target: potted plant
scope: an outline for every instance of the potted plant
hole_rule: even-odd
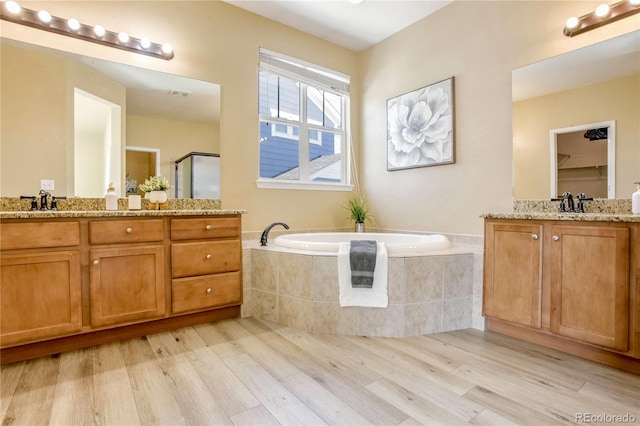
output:
[[[140,190],[146,193],[144,198],[148,198],[150,202],[155,203],[162,203],[166,202],[168,197],[166,192],[170,187],[168,180],[161,176],[154,176],[145,180],[143,184],[139,185]]]
[[[371,221],[371,216],[368,207],[367,207],[364,199],[360,196],[355,196],[348,199],[346,207],[350,213],[350,217],[355,223],[355,232],[364,232],[364,225],[365,221]]]

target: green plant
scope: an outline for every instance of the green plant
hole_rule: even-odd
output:
[[[161,176],[154,176],[146,179],[144,183],[139,185],[139,189],[144,192],[159,191],[165,191],[170,189],[169,181]]]
[[[365,200],[361,197],[352,197],[347,200],[346,208],[350,213],[350,217],[354,222],[359,223],[363,223],[366,221],[370,221],[371,219],[370,211],[366,205]]]

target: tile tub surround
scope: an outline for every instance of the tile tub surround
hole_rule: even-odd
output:
[[[390,257],[389,262],[389,308],[340,307],[338,299],[338,278],[337,257],[333,254],[295,251],[274,246],[260,247],[256,241],[245,241],[243,252],[244,266],[244,303],[242,307],[242,317],[251,316],[316,333],[394,337],[405,337],[473,327],[484,330],[484,321],[481,315],[482,301],[482,237],[473,237],[474,245],[455,243],[454,248],[425,255],[406,257]]]

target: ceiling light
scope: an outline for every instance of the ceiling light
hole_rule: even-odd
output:
[[[67,22],[69,29],[71,29],[73,31],[78,31],[80,27],[80,24],[78,20],[73,18],[69,18]]]
[[[144,39],[134,38],[123,32],[119,33],[107,30],[101,25],[92,26],[79,22],[76,18],[66,19],[54,16],[47,11],[37,11],[20,7],[15,1],[0,1],[0,19],[22,25],[103,45],[167,60],[174,58],[174,52],[169,44],[163,45]]]
[[[21,9],[21,7],[14,1],[7,1],[5,5],[7,10],[11,13],[13,14],[17,14],[20,13]]]
[[[594,11],[578,18],[569,18],[566,22],[563,32],[566,36],[571,37],[627,17],[640,13],[640,0],[622,0],[611,5],[602,4]]]

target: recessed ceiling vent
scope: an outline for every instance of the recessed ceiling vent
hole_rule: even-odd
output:
[[[168,94],[169,96],[176,97],[187,97],[193,92],[188,91],[184,91],[175,89],[171,89]]]
[[[604,127],[606,128],[592,129],[588,130],[585,132],[584,137],[585,138],[589,139],[591,141],[595,141],[599,140],[608,139],[608,128]]]

